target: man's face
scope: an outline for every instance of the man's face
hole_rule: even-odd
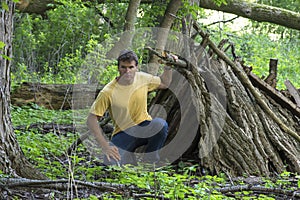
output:
[[[134,60],[130,62],[128,61],[120,61],[118,68],[119,74],[120,75],[118,83],[123,84],[127,85],[132,83],[134,79],[135,75],[135,74],[138,70],[137,66],[135,61]]]

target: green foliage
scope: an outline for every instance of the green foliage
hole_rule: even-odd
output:
[[[6,2],[2,1],[1,4],[1,9],[3,9],[7,11],[9,10],[9,8]]]
[[[3,49],[5,47],[5,43],[2,41],[0,41],[0,49]]]
[[[166,8],[166,4],[164,2],[158,1],[153,1],[153,3],[149,5],[150,4],[141,4],[138,11],[138,16],[137,21],[136,28],[153,27],[155,27],[159,25],[159,17],[162,17],[164,13]]]
[[[0,41],[0,50],[4,49],[5,45],[6,44],[2,41]],[[11,60],[11,58],[6,55],[2,54],[0,54],[0,56],[8,60]]]
[[[27,125],[38,123],[47,123],[68,124],[72,124],[73,120],[73,114],[72,110],[63,110],[59,111],[46,109],[35,104],[30,105],[32,106],[22,106],[24,107],[12,106],[11,109],[11,113],[12,121],[14,126]]]
[[[243,32],[232,32],[226,27],[221,31],[215,31],[211,33],[211,36],[217,44],[221,39],[228,38],[234,45],[237,56],[240,56],[247,66],[251,66],[253,69],[253,73],[261,77],[266,77],[269,73],[269,61],[271,58],[278,59],[277,88],[280,89],[285,89],[284,80],[289,79],[293,83],[295,87],[299,88],[300,86],[299,76],[300,72],[299,63],[300,56],[300,51],[298,47],[300,43],[300,40],[296,38],[275,38],[279,35],[269,35],[266,33],[263,34],[259,32],[249,32],[247,29]],[[231,56],[230,51],[227,51],[228,55]]]
[[[52,80],[52,76],[59,76],[56,81],[62,81],[62,80],[70,82],[74,81],[74,74],[82,64],[82,60],[86,52],[83,48],[94,35],[99,35],[98,22],[98,18],[94,10],[87,7],[79,1],[75,3],[72,1],[61,1],[56,7],[55,9],[52,9],[47,12],[47,18],[43,18],[39,15],[33,15],[20,13],[16,16],[17,20],[15,31],[14,47],[15,65],[11,70],[17,74],[18,70],[17,66],[23,65],[27,67],[28,73],[36,73],[37,77],[48,77],[48,80],[44,78],[44,81]]]

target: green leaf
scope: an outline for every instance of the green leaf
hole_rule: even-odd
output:
[[[2,41],[0,41],[0,49],[3,49],[5,47],[5,43]]]
[[[0,57],[1,55],[4,59],[11,60],[11,58],[3,54],[0,54]]]
[[[4,2],[2,2],[2,8],[7,11],[9,10],[9,9],[8,5]]]

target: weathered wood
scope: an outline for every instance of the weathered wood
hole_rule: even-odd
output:
[[[290,28],[297,29],[295,30],[300,30],[300,14],[289,10],[274,7],[262,4],[254,3],[248,1],[226,0],[226,4],[222,4],[221,6],[217,5],[213,0],[201,0],[200,7],[220,11],[235,14],[239,16],[254,20],[260,22],[267,22],[276,24]]]
[[[289,80],[286,80],[284,83],[286,86],[291,95],[294,99],[298,107],[300,107],[300,94],[299,92]]]
[[[264,81],[271,86],[271,87],[276,88],[277,80],[277,67],[278,59],[270,59],[269,66],[269,75],[265,79]]]
[[[69,109],[73,108],[77,109],[86,108],[90,106],[98,93],[101,89],[101,86],[86,84],[52,84],[30,83],[22,83],[19,87],[14,90],[11,95],[11,100],[12,104],[17,106],[28,105],[34,103],[49,109],[56,109],[54,110],[63,109]]]
[[[274,100],[283,107],[286,108],[292,112],[295,116],[300,117],[300,109],[296,104],[286,97],[280,92],[262,80],[257,76],[251,72],[248,74],[249,78],[254,86],[262,90],[263,91]]]

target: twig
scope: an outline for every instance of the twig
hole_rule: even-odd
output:
[[[170,199],[163,196],[164,195],[149,194],[137,194],[133,193],[132,196],[135,198],[139,198],[137,199],[142,198],[147,198],[158,199],[166,200]]]
[[[239,18],[239,16],[235,16],[237,17],[234,17],[230,19],[226,20],[222,20],[214,22],[213,22],[210,24],[204,26],[206,27],[216,24],[221,23],[225,23],[230,22],[238,18]]]

